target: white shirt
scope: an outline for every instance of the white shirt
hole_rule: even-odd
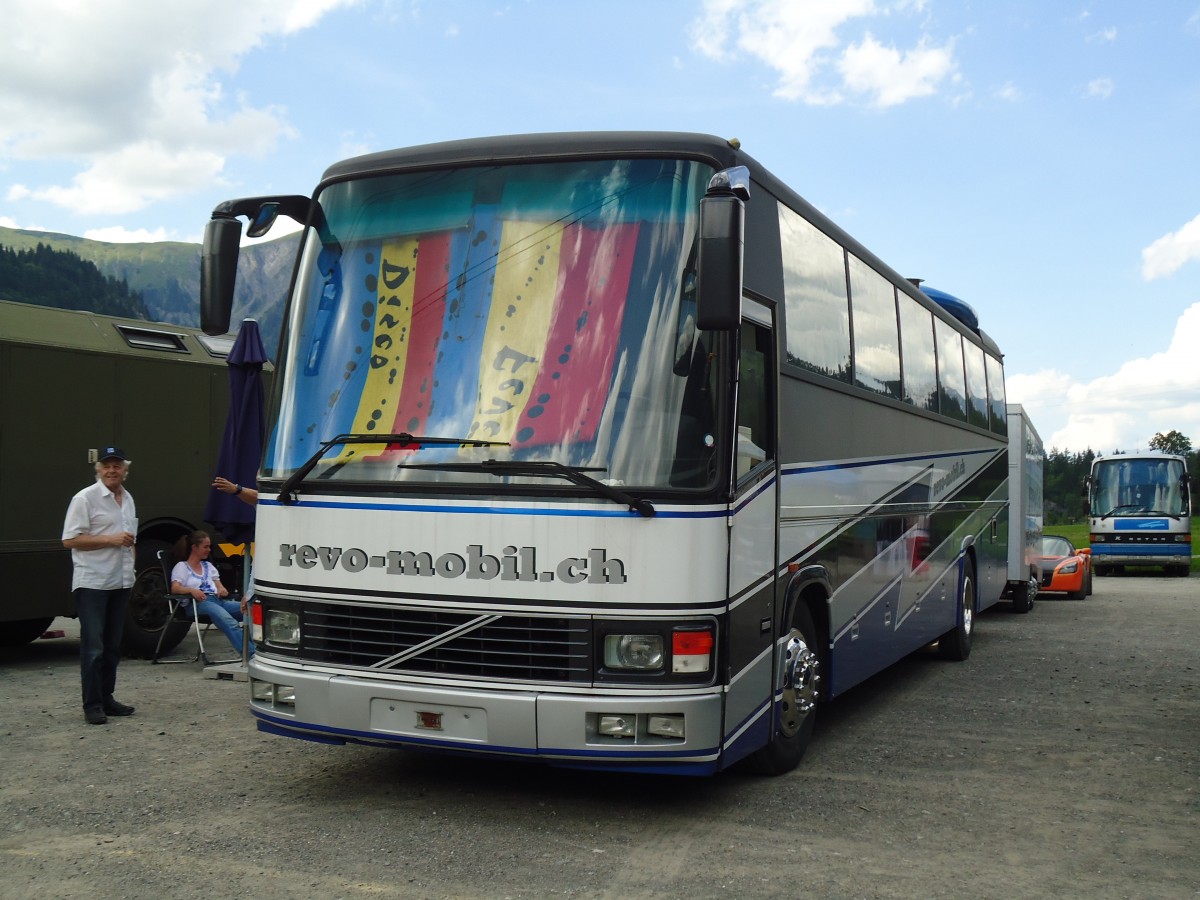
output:
[[[62,537],[63,541],[83,535],[97,536],[120,534],[124,532],[136,533],[136,509],[132,495],[125,489],[122,504],[117,504],[115,495],[98,479],[94,484],[78,492],[71,500],[64,523]],[[133,587],[135,575],[135,553],[132,547],[105,547],[93,550],[72,549],[71,553],[74,566],[72,590],[83,588],[110,590]]]
[[[186,561],[179,562],[172,569],[171,577],[172,583],[177,582],[183,587],[189,590],[198,588],[206,594],[218,594],[216,583],[220,581],[215,565],[204,559],[201,563],[202,574],[198,575],[194,572]]]

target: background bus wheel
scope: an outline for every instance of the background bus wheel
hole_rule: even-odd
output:
[[[17,620],[0,623],[0,647],[14,647],[24,645],[34,640],[47,630],[54,618],[37,618],[33,619]]]
[[[168,604],[164,597],[169,587],[165,583],[156,554],[159,550],[170,548],[167,542],[155,540],[138,541],[135,583],[131,592],[122,641],[122,653],[130,657],[152,658],[163,628],[167,629],[159,652],[163,655],[170,653],[187,634],[188,622],[169,619]]]
[[[752,771],[768,775],[780,775],[790,771],[798,765],[811,740],[816,718],[816,706],[820,696],[821,664],[817,631],[807,608],[800,604],[796,610],[794,623],[788,635],[784,657],[783,694],[780,706],[778,727],[770,742],[748,758],[747,765]]]
[[[955,627],[941,637],[938,642],[938,652],[942,658],[955,661],[965,660],[970,656],[973,629],[975,606],[975,572],[973,563],[969,558],[964,565],[963,581],[960,596],[960,606]]]
[[[1036,578],[1032,577],[1024,586],[1024,590],[1015,590],[1013,595],[1012,604],[1013,611],[1019,613],[1027,613],[1033,609],[1036,597],[1039,591],[1039,586]]]

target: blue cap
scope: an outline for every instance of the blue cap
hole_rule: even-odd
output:
[[[127,458],[123,450],[115,446],[106,446],[101,448],[98,459],[102,461],[112,458],[118,459],[122,461],[127,461]]]

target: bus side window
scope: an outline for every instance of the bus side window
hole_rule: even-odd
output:
[[[740,338],[737,426],[736,474],[738,481],[759,464],[773,457],[774,439],[771,390],[768,375],[774,359],[771,349],[771,330],[743,320]]]

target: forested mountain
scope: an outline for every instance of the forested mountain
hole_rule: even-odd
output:
[[[16,250],[0,244],[0,296],[8,300],[36,305],[76,310],[86,310],[108,315],[146,319],[150,317],[140,293],[131,291],[126,281],[103,275],[96,266],[73,253],[56,250],[43,244],[29,250]]]
[[[131,293],[140,296],[146,315],[150,321],[199,326],[199,279],[201,245],[180,242],[110,243],[66,235],[0,227],[0,245],[15,252],[57,251],[71,254],[95,266],[101,275],[126,285]],[[241,248],[232,322],[234,329],[243,318],[257,319],[268,351],[274,358],[282,317],[284,300],[300,235],[295,234]],[[30,290],[4,272],[0,277],[0,299],[19,300],[18,292]],[[83,302],[66,308],[83,308],[107,314],[108,310]],[[59,306],[65,303],[47,302],[41,305]]]

